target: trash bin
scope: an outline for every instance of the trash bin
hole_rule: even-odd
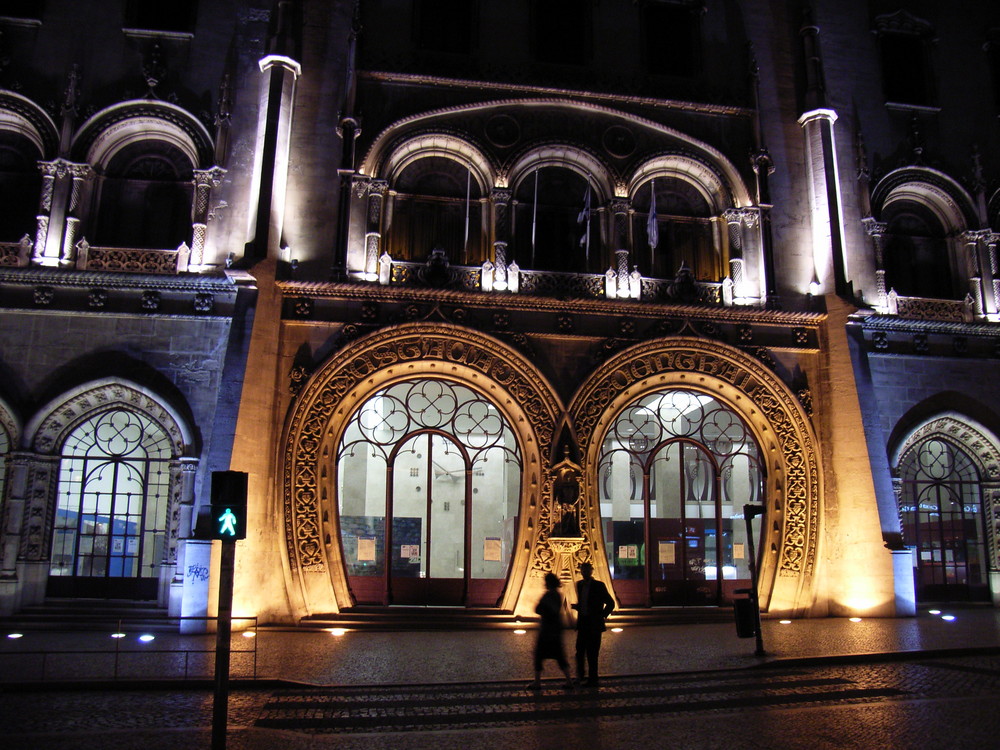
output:
[[[737,634],[739,638],[753,638],[756,634],[756,616],[755,603],[750,597],[734,599],[733,603],[736,628]]]

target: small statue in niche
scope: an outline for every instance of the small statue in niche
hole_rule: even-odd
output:
[[[579,471],[565,459],[557,470],[553,486],[553,530],[552,535],[556,537],[580,537],[580,529],[578,503],[579,495]]]

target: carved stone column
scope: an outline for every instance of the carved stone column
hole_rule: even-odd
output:
[[[865,230],[871,239],[875,260],[877,308],[884,311],[888,308],[887,288],[885,280],[884,255],[884,234],[888,227],[886,223],[879,222],[871,217],[861,220]]]
[[[167,525],[168,538],[164,547],[164,558],[162,562],[162,576],[168,586],[167,597],[168,614],[172,617],[181,616],[183,589],[185,578],[185,553],[186,545],[194,530],[194,487],[199,462],[197,458],[181,457],[170,464],[171,492],[170,514]]]
[[[985,291],[983,287],[983,280],[982,265],[979,253],[979,244],[981,239],[986,239],[990,233],[987,229],[963,232],[961,239],[964,244],[964,259],[967,266],[967,272],[969,293],[973,301],[974,311],[977,316],[985,315]]]
[[[14,452],[7,457],[7,496],[0,519],[2,534],[0,534],[0,579],[16,579],[16,565],[19,554],[24,515],[24,508],[27,489],[27,480],[29,468],[28,455]]]
[[[367,197],[368,195],[365,243],[365,263],[364,272],[366,280],[373,281],[378,280],[378,265],[381,254],[382,216],[385,196],[388,189],[388,183],[384,180],[371,180],[367,186]]]
[[[499,290],[507,289],[509,280],[506,255],[510,239],[510,203],[512,195],[511,190],[506,188],[494,188],[490,194],[491,211],[493,223],[493,235],[494,275],[493,288]]]
[[[195,193],[192,209],[192,238],[189,268],[196,271],[202,269],[204,262],[204,255],[211,190],[219,187],[226,170],[216,166],[205,170],[195,170],[193,174]]]
[[[1000,312],[1000,273],[998,273],[998,259],[997,246],[1000,239],[1000,235],[994,233],[990,233],[987,239],[987,253],[988,265],[990,276],[990,288],[992,292],[992,301],[990,307],[991,312]]]
[[[65,226],[60,261],[61,265],[72,265],[75,260],[75,246],[80,223],[79,215],[82,195],[88,182],[94,178],[94,172],[88,164],[67,164],[67,174],[71,178],[71,182],[66,210]]]
[[[729,275],[733,285],[735,294],[739,296],[743,287],[744,273],[743,247],[744,243],[743,232],[743,211],[731,208],[724,211],[722,215],[728,229],[729,251]]]
[[[43,456],[28,452],[8,455],[14,469],[7,501],[12,508],[16,508],[16,517],[6,514],[5,519],[13,525],[4,529],[4,569],[8,564],[6,543],[16,544],[17,553],[16,568],[18,572],[17,603],[21,606],[37,604],[44,600],[51,555],[51,533],[58,478],[59,456]]]
[[[37,222],[36,234],[32,258],[32,262],[39,263],[44,255],[48,235],[55,184],[58,168],[58,162],[39,162],[39,168],[42,174],[42,185],[39,202],[39,210],[36,218]]]
[[[615,199],[609,204],[612,212],[614,250],[616,262],[618,296],[627,296],[629,291],[629,257],[628,226],[628,212],[631,204],[627,199]]]

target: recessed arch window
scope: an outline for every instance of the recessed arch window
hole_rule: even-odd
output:
[[[92,244],[102,246],[160,249],[175,249],[183,242],[190,243],[193,188],[193,167],[188,158],[177,148],[161,141],[145,141],[130,144],[122,148],[111,158],[100,181],[98,219]]]
[[[900,509],[904,543],[916,551],[916,594],[919,601],[984,600],[990,598],[985,543],[985,522],[979,473],[973,461],[963,449],[940,437],[932,436],[917,445],[902,458],[899,469],[902,486]]]
[[[143,414],[123,409],[113,409],[86,419],[68,435],[61,450],[48,591],[49,596],[89,596],[113,598],[156,599],[167,542],[170,480],[171,442],[165,430]]]
[[[616,593],[624,605],[671,605],[718,604],[731,599],[735,589],[749,585],[749,547],[742,513],[743,505],[764,502],[764,471],[760,449],[745,422],[735,411],[713,397],[699,392],[680,389],[649,394],[633,401],[618,415],[604,439],[598,465],[600,506],[607,557]]]
[[[0,202],[3,206],[0,216],[0,242],[18,242],[25,234],[34,237],[41,185],[41,176],[37,163],[41,156],[33,144],[25,136],[0,129]]]
[[[448,157],[434,155],[415,160],[403,168],[390,186],[391,201],[385,217],[386,231],[385,248],[395,260],[424,262],[436,248],[443,249],[452,263],[476,266],[484,261],[486,244],[484,236],[482,194],[478,181],[465,164]]]
[[[604,256],[600,217],[600,197],[594,187],[590,186],[588,210],[588,179],[575,170],[561,166],[543,166],[524,175],[514,190],[514,258],[522,268],[539,270],[576,273],[600,273],[606,268],[608,261]]]
[[[337,487],[339,520],[345,569],[353,595],[359,603],[467,605],[494,606],[503,591],[516,538],[521,484],[521,455],[509,422],[491,401],[463,385],[444,380],[416,379],[385,387],[364,402],[347,424],[337,455]]]
[[[690,268],[698,280],[716,282],[721,281],[728,273],[728,263],[721,242],[721,235],[717,238],[712,216],[712,208],[702,193],[688,181],[668,176],[650,180],[639,187],[633,200],[634,214],[633,218],[634,258],[644,272],[655,278],[674,278],[682,264]],[[649,241],[649,217],[652,189],[655,184],[658,241],[654,250]]]
[[[882,219],[887,225],[884,241],[883,255],[887,290],[894,289],[899,295],[943,299],[956,297],[956,291],[947,237],[941,223],[929,208],[917,201],[901,200],[888,203],[882,211]]]

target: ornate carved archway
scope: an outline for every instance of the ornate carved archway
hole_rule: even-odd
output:
[[[495,338],[447,324],[411,323],[380,331],[351,343],[322,366],[304,386],[289,413],[282,445],[281,466],[288,588],[293,610],[308,613],[332,612],[352,604],[341,557],[337,513],[334,457],[343,431],[353,411],[378,390],[399,381],[419,377],[450,379],[483,394],[504,414],[514,431],[522,451],[524,472],[520,505],[521,511],[510,575],[501,604],[502,609],[518,610],[528,561],[544,510],[542,498],[551,495],[546,469],[556,423],[563,410],[560,403],[533,363]]]
[[[647,393],[677,387],[703,391],[728,404],[746,420],[767,460],[767,501],[763,537],[760,582],[761,603],[772,613],[805,614],[812,604],[816,573],[822,498],[820,458],[812,425],[793,394],[772,371],[744,352],[720,343],[697,338],[677,337],[644,343],[623,351],[600,367],[580,388],[568,408],[584,459],[585,538],[594,549],[604,549],[599,517],[596,465],[602,441],[612,421],[627,403]],[[607,566],[602,553],[593,557],[598,565]]]

